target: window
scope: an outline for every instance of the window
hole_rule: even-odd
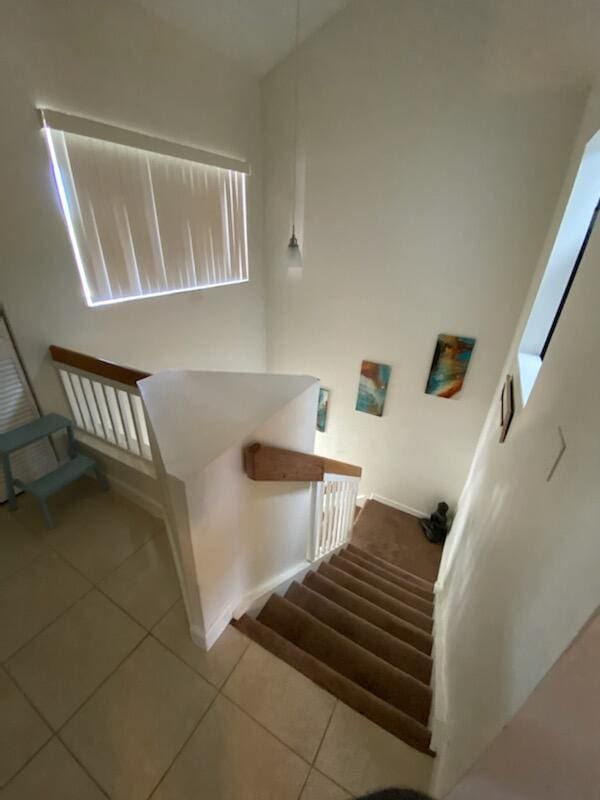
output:
[[[44,128],[60,201],[87,305],[94,306],[248,281],[248,266],[246,216],[246,175],[248,169],[245,163],[57,112],[42,111]]]
[[[598,217],[598,213],[600,209],[600,197],[589,224],[582,244],[556,312],[540,354],[540,358],[543,360],[559,320],[561,314],[575,279],[578,269],[585,254],[586,249]]]
[[[568,298],[597,219],[600,205],[600,131],[587,144],[552,250],[519,347],[519,371],[522,401],[524,406],[532,391]]]

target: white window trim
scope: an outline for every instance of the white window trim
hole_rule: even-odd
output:
[[[541,353],[572,273],[600,194],[600,131],[587,143],[558,231],[520,342],[517,363],[522,406],[526,406],[543,364]]]

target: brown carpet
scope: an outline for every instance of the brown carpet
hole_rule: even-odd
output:
[[[433,583],[436,579],[442,554],[442,546],[430,543],[425,537],[418,523],[418,518],[370,499],[356,521],[352,536],[352,544],[369,553]]]
[[[420,751],[429,753],[430,733],[427,727],[431,703],[432,641],[433,587],[432,583],[359,548],[354,544],[320,565],[317,572],[309,572],[302,585],[294,582],[283,597],[273,594],[256,619],[245,615],[235,624],[248,636],[363,715]]]

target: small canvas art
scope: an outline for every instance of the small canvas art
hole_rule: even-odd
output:
[[[500,422],[501,426],[500,439],[501,443],[505,441],[514,413],[514,399],[513,376],[507,374],[501,393],[501,413]]]
[[[329,398],[330,393],[328,389],[320,388],[319,393],[317,416],[317,430],[321,432],[325,432],[326,428]]]
[[[363,361],[362,364],[357,397],[356,410],[382,417],[383,413],[384,404],[391,372],[390,366],[369,361]]]
[[[451,335],[439,334],[434,354],[425,393],[449,399],[461,391],[476,339]]]

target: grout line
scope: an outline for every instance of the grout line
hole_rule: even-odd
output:
[[[128,561],[137,554],[147,545],[151,542],[161,533],[158,530],[150,535],[149,535],[147,539],[128,555],[117,565],[105,574],[97,581],[92,581],[96,586],[118,570]]]
[[[20,696],[22,695],[26,703],[34,710],[48,729],[48,735],[39,747],[35,750],[9,779],[3,786],[6,787],[37,755],[49,742],[54,737],[54,731],[48,724],[46,720],[35,705],[24,693],[19,685],[6,668],[0,665],[0,671],[4,672],[10,682],[16,689]]]
[[[300,790],[297,796],[296,800],[301,800],[303,794],[309,779],[312,771],[312,767],[309,767],[305,778],[300,788]]]
[[[67,745],[57,731],[56,736],[57,740],[60,742],[67,752],[87,775],[98,788],[105,797],[110,798],[108,792],[100,783],[80,759]]]
[[[214,683],[207,677],[194,667],[192,666],[167,644],[160,639],[152,630],[150,634],[158,643],[174,656],[189,669],[190,669],[199,677],[206,682],[219,693],[243,657],[250,644],[250,640],[248,640],[246,645],[232,667],[227,674],[226,678],[218,685]],[[209,651],[204,651],[198,647],[201,652],[207,652]]]
[[[135,645],[101,681],[94,689],[61,724],[56,730],[57,735],[60,734],[71,721],[79,712],[99,691],[120,668],[141,646],[151,635],[146,631],[145,634]],[[68,745],[63,742],[68,749]]]
[[[321,769],[314,767],[312,769],[320,775],[325,778],[332,783],[342,791],[350,798],[352,798],[355,796],[350,791],[328,775]]]
[[[332,710],[320,740],[311,764],[311,768],[315,764],[323,743],[326,735],[331,723],[334,714],[337,707],[339,703],[338,699],[334,697],[335,702],[334,702]]]
[[[221,691],[219,693],[222,697],[233,705],[242,713],[260,727],[268,734],[309,767],[309,771],[310,773],[311,764],[305,757],[301,755],[288,744],[281,739],[281,738],[248,712],[235,700],[228,695]]]
[[[246,644],[242,651],[242,652],[231,669],[229,671],[225,679],[218,688],[220,693],[225,686],[235,670],[240,663],[245,654],[249,648],[252,641],[242,633],[246,640]]]
[[[91,584],[88,589],[67,606],[55,617],[37,631],[26,641],[0,662],[5,665],[29,645],[39,636],[46,631],[56,622],[76,605],[93,591],[95,587]]]
[[[47,543],[48,549],[61,559],[69,568],[73,570],[90,584],[91,588],[83,595],[78,599],[83,599],[91,590],[95,589],[108,600],[118,609],[129,617],[129,619],[148,633],[172,608],[181,597],[181,592],[173,603],[160,618],[160,619],[149,628],[138,620],[126,609],[114,600],[100,585],[106,578],[117,570],[128,560],[135,555],[155,537],[159,533],[157,532],[144,541],[144,543],[122,561],[114,568],[100,578],[97,582],[91,579],[76,565],[71,562],[63,553],[50,543]],[[76,604],[77,601],[65,609],[54,621],[55,621]],[[30,643],[35,636],[26,643]]]
[[[192,730],[181,746],[176,752],[172,760],[167,767],[156,784],[151,790],[148,798],[152,797],[164,780],[172,768],[185,747],[194,735],[202,722],[214,704],[216,700],[220,695],[219,691],[216,691],[214,696],[207,706],[205,710],[201,715],[197,723]]]
[[[152,625],[150,629],[148,629],[151,634],[165,618],[183,598],[181,592],[180,592],[177,598],[157,620]],[[179,581],[177,581],[177,582],[179,586]]]

